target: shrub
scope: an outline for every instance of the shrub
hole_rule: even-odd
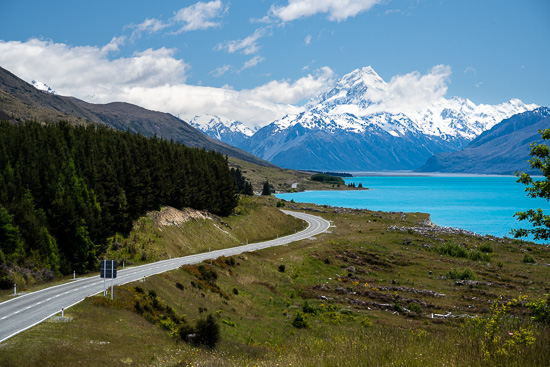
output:
[[[454,269],[452,270],[448,273],[448,277],[451,279],[458,280],[473,280],[475,279],[475,275],[473,271],[469,268],[466,268],[462,270],[462,271]]]
[[[422,309],[421,306],[416,303],[411,302],[411,303],[408,304],[408,309],[418,314],[422,313]]]
[[[155,291],[153,290],[149,290],[148,293],[150,298],[153,299],[157,298],[157,295]]]
[[[220,329],[219,325],[211,314],[205,319],[199,319],[196,324],[195,329],[195,334],[196,336],[194,340],[195,343],[205,345],[212,348],[216,346],[216,345],[220,339]]]
[[[297,312],[293,320],[292,321],[292,325],[297,328],[309,328],[310,326],[306,319],[306,318],[302,311],[297,311]]]
[[[486,253],[492,253],[494,251],[492,246],[490,245],[492,244],[485,243],[483,244],[481,244],[479,248],[480,251]]]
[[[238,289],[235,287],[233,287],[232,291],[234,295],[238,295],[239,293]]]
[[[177,282],[176,283],[176,287],[181,290],[183,291],[184,289],[184,287],[181,283]]]
[[[237,326],[236,323],[229,320],[223,319],[221,319],[221,321],[222,323],[232,327],[236,327]]]
[[[317,309],[309,304],[307,300],[306,300],[303,305],[302,308],[302,312],[305,314],[312,314],[316,315],[318,313],[318,309]]]
[[[364,327],[369,327],[373,325],[372,321],[366,317],[361,320],[361,325]]]
[[[189,336],[195,333],[195,331],[193,327],[190,325],[185,323],[179,327],[177,331],[177,333],[182,340],[189,341]]]
[[[482,251],[476,250],[474,251],[469,253],[469,254],[468,258],[473,261],[484,261],[489,262],[491,261],[491,257],[489,254],[481,252]]]
[[[550,294],[549,294],[546,301],[541,299],[527,303],[526,306],[532,313],[532,320],[550,325]]]
[[[143,294],[144,292],[143,288],[139,286],[136,286],[135,289],[136,293]]]
[[[394,311],[396,311],[400,313],[404,313],[405,312],[402,306],[397,302],[395,302],[393,306]]]
[[[286,268],[286,266],[284,265],[279,265],[278,270],[280,272],[285,272]]]
[[[535,259],[534,258],[531,254],[525,254],[523,260],[524,263],[528,263],[532,264],[536,263]]]
[[[443,255],[449,255],[447,256],[458,257],[467,258],[468,256],[468,250],[462,246],[453,242],[446,242],[446,243],[437,247],[436,252]]]
[[[172,331],[176,330],[176,326],[172,319],[168,318],[164,318],[164,319],[159,320],[158,325],[162,328]]]

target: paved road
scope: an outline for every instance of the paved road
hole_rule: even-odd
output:
[[[86,297],[102,292],[104,285],[104,280],[97,276],[89,278],[83,278],[61,285],[55,286],[42,290],[22,295],[0,304],[0,343],[17,334],[49,318],[60,312],[62,308],[67,308],[82,301]],[[114,281],[115,286],[131,282],[156,274],[179,268],[181,265],[197,263],[222,256],[230,256],[246,252],[282,245],[309,238],[325,231],[330,227],[330,223],[319,217],[299,212],[283,211],[283,212],[308,222],[308,228],[295,234],[268,241],[177,258],[124,269],[117,272],[117,277]],[[109,278],[106,285],[110,285]]]

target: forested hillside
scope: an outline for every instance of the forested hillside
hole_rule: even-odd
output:
[[[150,210],[158,209],[161,205],[205,209],[215,214],[228,215],[236,205],[235,185],[225,156],[219,153],[188,147],[154,137],[149,138],[96,125],[74,126],[67,123],[41,124],[34,122],[19,124],[1,122],[0,127],[0,267],[0,286],[11,286],[10,281],[2,272],[8,266],[19,266],[31,269],[48,269],[57,274],[66,274],[73,271],[84,272],[95,269],[98,265],[97,257],[104,249],[108,237],[117,232],[126,233],[131,229],[133,221]]]

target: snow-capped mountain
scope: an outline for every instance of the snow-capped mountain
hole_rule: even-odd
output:
[[[31,84],[37,89],[48,93],[51,94],[56,94],[56,92],[54,90],[44,83],[36,80],[32,80]]]
[[[537,108],[537,104],[527,105],[517,99],[497,105],[477,105],[467,99],[436,97],[423,104],[403,103],[386,82],[370,67],[355,70],[339,79],[332,89],[312,99],[306,106],[306,111],[295,115],[288,115],[262,128],[249,139],[241,147],[258,156],[283,167],[303,169],[350,170],[378,170],[415,169],[425,163],[426,159],[436,153],[461,149],[473,139],[502,120],[516,114]]]
[[[201,115],[186,119],[189,123],[189,124],[211,137],[236,147],[241,147],[244,141],[253,135],[255,131],[245,125],[241,122],[213,115]]]

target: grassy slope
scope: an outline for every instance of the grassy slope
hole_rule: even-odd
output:
[[[46,322],[11,339],[0,347],[0,365],[15,366],[34,364],[64,366],[97,366],[113,360],[116,365],[271,366],[275,365],[326,366],[388,365],[426,366],[503,365],[547,366],[550,358],[550,329],[536,324],[531,325],[525,307],[512,307],[512,313],[519,317],[500,320],[502,337],[512,340],[508,333],[517,331],[520,326],[531,326],[536,340],[532,345],[510,350],[508,355],[483,362],[480,347],[483,336],[471,327],[461,327],[465,318],[432,318],[430,314],[476,315],[487,316],[493,301],[501,295],[504,302],[523,294],[533,301],[550,291],[548,282],[550,255],[549,248],[513,241],[434,232],[423,235],[413,229],[401,231],[389,230],[390,226],[413,228],[428,218],[420,213],[399,214],[328,208],[297,204],[294,209],[309,210],[334,222],[331,232],[302,242],[234,257],[234,266],[222,259],[206,266],[219,274],[213,286],[199,279],[196,265],[149,278],[146,282],[126,285],[115,290],[115,303],[99,297],[91,298],[65,312],[73,321],[64,323]],[[213,313],[221,325],[222,340],[216,349],[197,348],[171,337],[170,333],[134,312],[135,300],[144,301],[135,290],[136,284],[146,291],[154,290],[163,304],[171,306],[180,318],[183,314],[190,324],[207,314]],[[489,243],[493,249],[491,261],[477,261],[437,254],[438,247],[451,242],[473,250]],[[448,278],[449,270],[467,268],[475,272],[476,282],[460,285]],[[306,301],[318,311],[307,315],[308,329],[296,329],[290,323]],[[422,312],[395,312],[395,304],[410,308],[416,303]],[[251,199],[241,210],[259,211],[261,206]],[[523,259],[527,253],[536,258],[537,264],[524,264]],[[242,216],[241,226],[253,217]],[[279,265],[285,265],[285,272],[279,271]]]
[[[240,168],[245,178],[252,183],[255,192],[261,192],[265,181],[268,180],[276,191],[286,192],[290,192],[294,183],[298,183],[298,187],[297,191],[312,190],[348,190],[347,186],[336,187],[332,185],[310,180],[311,172],[307,172],[281,168],[279,167],[270,167],[257,165],[230,157],[229,162],[230,166],[234,168]]]

